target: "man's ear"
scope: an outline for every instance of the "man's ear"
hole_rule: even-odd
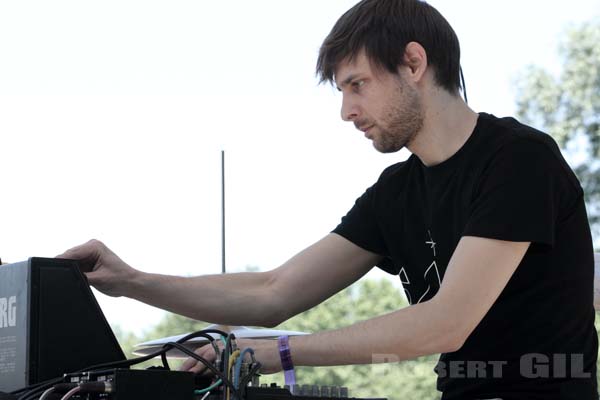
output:
[[[409,74],[409,79],[416,83],[420,82],[425,74],[428,65],[427,54],[422,45],[413,41],[406,44],[403,60],[403,66],[406,67]]]

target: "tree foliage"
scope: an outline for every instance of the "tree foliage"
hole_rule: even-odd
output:
[[[561,62],[561,72],[557,77],[547,70],[538,66],[530,66],[517,80],[518,99],[517,104],[517,114],[524,122],[540,128],[554,137],[562,148],[567,149],[570,154],[586,161],[572,163],[585,191],[590,221],[594,225],[596,234],[600,220],[600,172],[600,77],[600,19],[567,29],[558,49]]]

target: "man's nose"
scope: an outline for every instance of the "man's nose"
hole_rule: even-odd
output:
[[[345,96],[342,101],[341,114],[341,118],[345,121],[354,121],[358,118],[359,114],[359,110],[355,102],[353,102]]]

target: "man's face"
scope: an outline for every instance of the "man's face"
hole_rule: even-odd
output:
[[[424,115],[419,93],[403,79],[401,73],[395,74],[373,68],[363,51],[351,62],[342,62],[337,69],[335,78],[337,86],[343,95],[341,114],[343,120],[353,122],[358,129],[364,132],[366,137],[372,140],[375,148],[382,153],[389,153],[398,151],[404,147],[408,146],[423,126]]]

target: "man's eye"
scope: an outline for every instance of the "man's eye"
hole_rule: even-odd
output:
[[[365,81],[363,80],[359,80],[354,82],[353,81],[352,86],[353,90],[357,91],[358,89],[364,85]]]

